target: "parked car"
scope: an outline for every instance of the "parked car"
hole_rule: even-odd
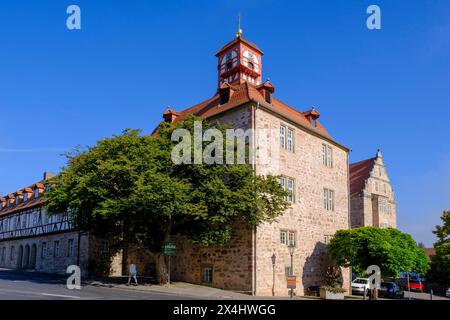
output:
[[[357,278],[352,281],[351,286],[352,290],[352,294],[359,294],[364,295],[365,292],[367,296],[369,293],[369,279],[365,278]]]
[[[450,287],[449,287],[446,292],[446,297],[450,298]]]
[[[379,295],[379,297],[392,298],[392,299],[399,298],[404,298],[404,290],[394,282],[382,282],[380,286]]]
[[[423,292],[424,288],[422,281],[418,280],[411,280],[409,283],[409,288],[412,292],[413,291]]]

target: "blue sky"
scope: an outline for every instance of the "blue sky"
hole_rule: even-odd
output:
[[[60,154],[77,145],[91,145],[101,138],[120,132],[125,128],[141,128],[148,134],[161,119],[161,113],[169,105],[178,110],[195,104],[211,96],[216,88],[216,60],[213,53],[235,36],[237,13],[241,13],[244,36],[264,50],[263,73],[275,84],[277,97],[301,110],[317,105],[322,122],[337,140],[352,148],[351,160],[356,161],[374,156],[378,147],[382,149],[397,198],[399,228],[412,234],[416,240],[431,245],[435,239],[431,232],[444,209],[450,209],[450,133],[448,126],[450,115],[450,6],[449,0],[385,1],[376,0],[232,1],[131,1],[41,0],[37,1],[1,1],[0,9],[0,194],[9,193],[39,180],[45,170],[57,172],[66,160]],[[372,32],[366,28],[366,8],[371,4],[378,4],[382,11],[382,30]],[[82,31],[69,31],[66,27],[66,8],[71,4],[80,5],[82,17]]]

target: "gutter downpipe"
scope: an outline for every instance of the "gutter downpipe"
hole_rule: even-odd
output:
[[[351,229],[351,207],[350,188],[350,170],[349,155],[352,151],[350,148],[347,154],[347,189],[348,209],[348,229]],[[352,271],[352,267],[350,264],[349,269],[349,277],[348,292],[351,293],[352,288],[351,290],[352,275],[353,275]]]
[[[257,233],[257,226],[253,226],[253,243],[254,241],[253,248],[253,262],[254,268],[253,272],[252,295],[252,296],[256,296],[257,272],[257,265],[256,267],[257,261],[256,255],[257,251],[257,239],[256,235]],[[257,151],[256,142],[256,111],[259,107],[259,102],[257,102],[256,107],[253,104],[252,109],[252,119],[253,125],[252,123],[253,131],[253,152],[252,156],[253,164],[252,163],[254,173],[256,176],[256,149]]]

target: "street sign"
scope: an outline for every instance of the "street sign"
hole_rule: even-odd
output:
[[[176,253],[176,243],[174,242],[165,242],[163,245],[163,253],[167,255],[172,255]]]
[[[288,276],[287,279],[287,288],[290,289],[296,289],[296,276]]]

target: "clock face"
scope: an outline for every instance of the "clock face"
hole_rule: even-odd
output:
[[[259,69],[260,70],[258,57],[253,53],[248,50],[245,50],[243,54],[243,64],[249,68],[259,73]]]
[[[228,52],[222,57],[220,64],[220,73],[222,74],[228,70],[236,66],[238,62],[237,59],[237,52],[234,50],[232,50]]]

